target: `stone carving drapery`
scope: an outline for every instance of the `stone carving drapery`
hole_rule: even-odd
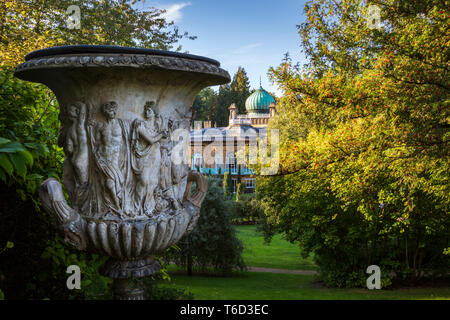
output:
[[[86,103],[77,101],[68,105],[66,109],[68,119],[63,126],[59,140],[66,153],[64,182],[72,201],[83,214],[89,217],[108,217],[135,218],[141,216],[154,216],[163,211],[180,209],[188,172],[188,164],[173,164],[171,154],[174,143],[170,137],[173,131],[186,125],[184,119],[172,120],[156,113],[156,102],[148,101],[142,108],[142,116],[133,120],[116,118],[120,106],[114,101],[109,101],[97,106],[90,104],[90,115],[86,109]],[[101,116],[101,120],[93,121],[93,116],[96,112]]]

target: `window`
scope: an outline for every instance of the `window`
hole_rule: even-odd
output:
[[[254,189],[255,187],[255,178],[249,178],[247,179],[246,180],[246,188],[249,189]]]
[[[226,168],[228,168],[229,172],[232,173],[237,173],[236,166],[236,158],[234,154],[235,153],[228,153],[226,157]]]

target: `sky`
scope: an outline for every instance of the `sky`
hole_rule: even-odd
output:
[[[186,31],[191,35],[197,36],[196,40],[182,39],[180,43],[182,47],[182,51],[215,59],[221,63],[221,67],[229,72],[232,78],[240,65],[244,68],[250,80],[250,86],[253,90],[259,87],[260,77],[263,88],[281,97],[281,92],[276,85],[273,85],[266,74],[270,66],[277,67],[281,62],[287,51],[295,62],[305,63],[304,57],[301,51],[300,40],[296,26],[306,20],[303,12],[304,0],[193,0],[169,1],[163,0],[155,1],[145,0],[142,7],[153,7],[166,9],[165,18],[169,21],[173,20],[182,32]]]

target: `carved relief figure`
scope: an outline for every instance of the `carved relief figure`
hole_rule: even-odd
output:
[[[171,152],[173,147],[173,143],[170,138],[174,128],[173,126],[174,122],[173,120],[163,116],[164,115],[157,115],[159,129],[163,131],[167,131],[166,136],[161,139],[160,142],[161,157],[160,172],[159,186],[161,190],[162,195],[167,199],[174,209],[179,209],[180,205],[175,195],[172,183],[172,167]]]
[[[66,154],[71,160],[75,173],[75,178],[78,186],[87,182],[87,173],[88,160],[87,137],[85,129],[86,105],[81,102],[76,102],[68,106],[68,117],[72,123],[66,134]]]
[[[63,147],[65,155],[64,168],[64,181],[70,197],[76,204],[79,202],[81,195],[79,195],[80,191],[80,187],[86,188],[88,169],[88,159],[87,136],[85,128],[86,110],[86,105],[82,102],[75,102],[67,106],[66,111],[67,117],[59,120],[65,124],[59,139],[58,144]]]
[[[166,190],[172,185],[171,180],[171,162],[170,153],[172,145],[169,137],[165,137],[161,142],[161,153],[160,180],[161,189]]]
[[[98,174],[101,181],[101,188],[103,188],[100,193],[102,204],[113,212],[120,213],[122,206],[121,202],[124,197],[124,186],[125,178],[123,172],[123,164],[120,157],[123,153],[124,141],[126,141],[127,134],[122,119],[116,119],[117,110],[118,106],[116,102],[111,101],[101,105],[101,110],[106,120],[105,122],[99,122],[95,128],[94,132],[93,151]]]
[[[171,175],[174,194],[176,199],[182,199],[184,192],[186,184],[186,179],[184,179],[188,174],[189,170],[187,165],[182,163],[176,164],[172,160],[171,167]],[[172,131],[179,129],[184,129],[183,120],[178,120],[173,122]]]
[[[165,196],[162,190],[158,187],[155,190],[155,210],[158,212],[162,212],[168,210],[170,207],[170,203],[168,199]]]
[[[144,115],[145,121],[137,119],[133,121],[131,128],[131,165],[135,179],[135,207],[137,211],[143,210],[148,215],[154,207],[154,200],[153,193],[158,184],[159,178],[159,169],[161,161],[160,145],[159,142],[167,133],[158,133],[155,124],[155,114],[153,110],[155,103],[152,101],[146,103],[144,107]]]

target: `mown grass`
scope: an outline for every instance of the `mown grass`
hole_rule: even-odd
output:
[[[301,252],[298,246],[283,239],[281,235],[274,236],[270,244],[264,244],[264,238],[261,234],[256,232],[256,225],[241,225],[243,226],[236,226],[238,238],[244,243],[243,259],[248,266],[285,269],[298,270],[317,270],[317,266],[314,264],[313,257],[302,258],[300,254]]]
[[[391,300],[407,300],[450,299],[450,288],[416,288],[372,290],[364,289],[347,289],[327,288],[315,283],[315,276],[249,272],[235,275],[231,277],[219,277],[194,275],[190,277],[184,274],[172,274],[170,283],[162,283],[163,286],[182,288],[194,294],[194,298],[198,300],[320,300],[370,300],[374,299]]]
[[[435,288],[431,287],[393,289],[371,290],[362,288],[354,289],[346,289],[328,288],[316,282],[316,276],[253,272],[237,273],[229,277],[218,277],[195,274],[189,278],[181,269],[173,265],[168,267],[171,280],[162,282],[161,286],[173,287],[184,289],[194,294],[195,299],[202,300],[337,300],[366,300],[371,299],[394,300],[412,300],[445,299],[450,300],[450,288],[446,287]],[[305,259],[300,256],[300,248],[286,241],[278,234],[269,245],[265,245],[262,235],[256,233],[256,226],[237,226],[238,237],[242,240],[244,247],[243,257],[248,266],[284,269],[294,269],[313,270],[317,269],[311,256]]]

